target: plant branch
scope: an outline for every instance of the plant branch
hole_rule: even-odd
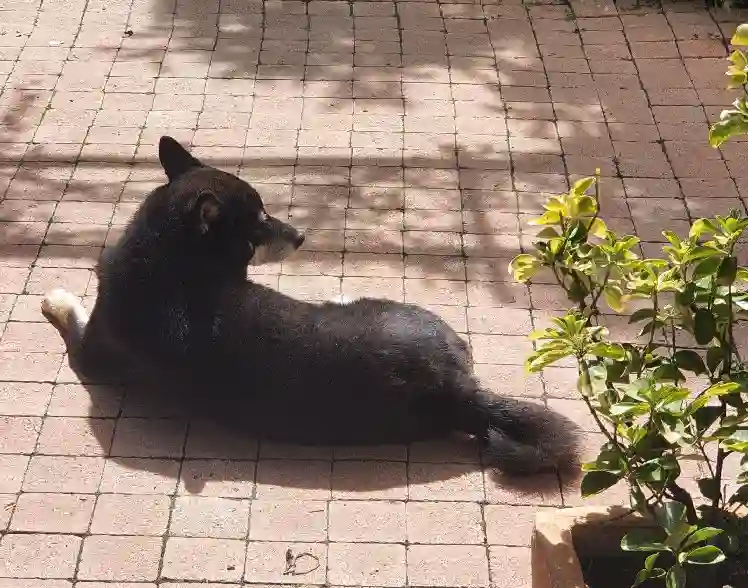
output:
[[[643,495],[638,481],[632,474],[632,463],[628,460],[625,449],[621,445],[616,436],[611,434],[599,417],[595,409],[589,399],[586,395],[581,395],[599,430],[616,449],[626,462],[627,470],[627,482],[633,487],[637,488],[639,492]],[[583,358],[577,357],[578,365],[583,372],[586,379],[590,380],[589,368]],[[654,512],[651,505],[645,500],[643,504],[649,515],[654,517]]]
[[[707,455],[703,444],[701,441],[697,441],[696,444],[707,465],[710,474],[712,478],[715,478],[715,472],[710,460]]]
[[[692,498],[688,492],[674,481],[672,481],[667,483],[667,488],[673,499],[685,506],[687,519],[690,524],[694,525],[698,523],[698,515]]]
[[[653,324],[649,335],[649,339],[645,348],[644,349],[644,354],[641,358],[641,363],[636,377],[640,378],[644,369],[645,363],[646,354],[651,348],[653,344],[656,330],[654,324]],[[652,304],[654,316],[653,321],[657,321],[657,313],[659,309],[657,292],[655,290],[652,294]]]
[[[590,307],[594,313],[598,313],[597,304],[607,285],[612,271],[612,266],[608,265],[606,272],[604,276],[602,284],[598,290],[593,297]]]

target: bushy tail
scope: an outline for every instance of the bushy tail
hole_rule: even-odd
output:
[[[539,405],[511,398],[498,396],[490,392],[478,389],[474,394],[463,396],[458,408],[458,428],[464,432],[474,435],[483,441],[485,452],[498,469],[507,474],[529,474],[570,468],[578,462],[578,429],[572,421]]]

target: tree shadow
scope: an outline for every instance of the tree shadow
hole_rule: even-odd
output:
[[[349,107],[363,116],[368,131],[404,135],[417,131],[445,145],[409,145],[396,154],[378,145],[354,147],[342,158],[325,145],[284,152],[277,144],[233,147],[226,143],[196,146],[200,156],[253,182],[275,212],[310,230],[308,255],[372,255],[399,277],[404,263],[411,263],[433,293],[439,280],[473,282],[465,297],[469,305],[532,307],[527,287],[510,284],[505,265],[531,238],[515,220],[536,209],[544,194],[565,191],[568,176],[592,174],[596,166],[616,181],[638,172],[614,152],[607,124],[615,123],[620,132],[643,121],[632,115],[632,99],[643,95],[630,55],[610,55],[604,44],[599,46],[607,69],[592,73],[574,57],[567,61],[584,71],[547,70],[540,55],[566,65],[565,56],[551,54],[527,18],[543,10],[569,16],[546,23],[549,36],[577,31],[568,6],[546,6],[401,3],[396,14],[389,2],[368,15],[361,12],[374,3],[328,3],[316,14],[314,2],[261,3],[257,0],[155,1],[136,5],[128,23],[129,36],[115,43],[123,60],[159,63],[157,71],[140,71],[131,81],[179,78],[204,80],[214,96],[230,96],[233,87],[272,108],[261,113],[259,129],[303,128],[295,110],[302,99],[325,98],[327,105],[320,118]],[[126,219],[125,209],[140,201],[162,178],[152,146],[139,144],[131,155],[103,148],[92,154],[76,144],[63,154],[27,136],[36,112],[47,109],[49,100],[6,90],[2,99],[17,100],[17,107],[4,108],[3,141],[0,145],[0,194],[13,182],[17,185],[4,196],[0,265],[22,249],[32,262],[39,251],[60,263],[94,264],[107,240],[112,244]],[[30,212],[31,205],[9,206],[8,201],[30,203],[39,194],[50,201],[95,202],[113,206],[112,216],[106,224],[73,223],[50,242],[47,237],[56,220]],[[160,411],[156,406],[139,412],[117,412],[113,417],[137,420],[132,438],[157,437],[149,446],[162,447],[173,442],[173,430],[147,427]],[[100,427],[96,427],[106,452],[119,451]],[[127,392],[135,406],[153,398],[137,390]],[[480,471],[480,463],[460,463],[455,470]],[[111,459],[144,461],[131,450]],[[440,102],[449,102],[452,108],[445,117],[435,113]],[[457,121],[449,132],[434,132],[449,119]],[[448,80],[456,92],[446,100],[441,93]],[[175,126],[191,141],[197,129]],[[441,259],[458,259],[463,267],[457,271]],[[114,168],[127,171],[120,179],[107,177]],[[474,142],[463,139],[466,130],[478,131]],[[597,139],[608,150],[586,150]],[[85,384],[91,393],[102,394],[101,385]],[[566,91],[551,96],[550,83]],[[564,133],[562,155],[556,128]],[[452,474],[433,474],[435,480],[451,478]],[[457,198],[454,210],[449,204],[449,193]],[[631,217],[624,200],[620,214]],[[153,468],[167,467],[159,460],[150,462]],[[184,458],[186,445],[175,452]],[[190,442],[186,423],[183,438]]]
[[[88,422],[90,433],[100,446],[101,452],[122,476],[146,474],[143,484],[158,484],[158,480],[177,479],[179,491],[187,494],[244,493],[260,497],[269,492],[319,491],[340,498],[408,498],[408,487],[422,494],[411,498],[438,499],[438,492],[454,492],[453,499],[483,500],[483,480],[519,495],[559,495],[561,475],[566,485],[574,478],[571,471],[519,477],[498,474],[485,460],[475,439],[460,435],[402,446],[307,446],[259,441],[239,426],[206,416],[201,404],[185,405],[183,396],[166,382],[153,382],[136,375],[136,371],[118,361],[108,362],[100,349],[95,364],[81,362],[75,352],[68,355],[70,371],[63,370],[62,382],[76,382],[88,396]],[[116,478],[104,482],[113,488],[118,483]]]
[[[199,154],[205,162],[238,174],[254,184],[273,213],[309,232],[306,254],[381,255],[378,261],[395,272],[405,264],[422,267],[409,275],[455,281],[480,280],[482,302],[497,306],[526,304],[525,287],[510,283],[505,267],[509,260],[521,251],[522,235],[517,219],[518,205],[508,154],[497,153],[489,146],[458,148],[438,147],[437,153],[404,160],[399,156],[378,155],[364,164],[351,166],[348,158],[331,156],[287,156],[227,157],[204,148]],[[72,165],[51,156],[23,160],[14,172],[0,211],[0,222],[4,228],[0,256],[12,258],[21,248],[31,262],[37,254],[64,267],[94,267],[104,246],[113,246],[132,212],[152,188],[164,181],[155,153],[133,164],[129,159],[110,154],[98,161],[79,161]],[[90,203],[107,213],[90,222],[79,222],[78,216],[66,217],[59,212],[66,206],[85,208]],[[540,193],[557,189],[555,176],[533,178],[532,188]],[[470,161],[475,166],[457,170],[442,166],[443,159]],[[128,169],[125,180],[107,180],[107,170]],[[276,267],[259,270],[263,273],[294,274],[295,270]],[[436,289],[439,283],[424,282],[426,287]],[[449,261],[459,262],[456,270]]]

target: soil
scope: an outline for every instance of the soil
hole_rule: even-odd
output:
[[[579,554],[580,561],[585,581],[588,588],[631,588],[638,571],[643,568],[644,560],[648,554],[619,552],[608,556],[596,556],[592,558]],[[724,565],[720,567],[722,574],[714,574],[718,570],[709,566],[698,567],[688,566],[688,585],[700,588],[723,588],[726,584],[736,587],[747,586],[746,579],[733,578],[731,583]],[[665,588],[664,578],[651,580],[641,584],[641,588]],[[661,565],[665,568],[666,560],[663,553]]]

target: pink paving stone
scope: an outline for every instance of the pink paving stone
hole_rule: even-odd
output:
[[[208,460],[192,460],[184,463],[178,489],[179,494],[226,497],[231,498],[250,498],[254,495],[256,462],[240,461]]]
[[[170,537],[167,541],[161,574],[164,578],[180,580],[236,581],[242,577],[242,565],[244,561],[245,547],[244,541],[222,539]]]
[[[530,588],[531,584],[530,549],[522,547],[490,547],[489,552],[489,562],[494,588]]]
[[[175,490],[179,473],[179,462],[170,460],[156,459],[120,458],[107,461],[101,480],[101,491],[128,494],[172,494]]]
[[[179,536],[242,539],[247,535],[250,509],[250,501],[211,497],[182,496],[175,500],[170,522],[169,530],[170,534]]]
[[[328,562],[328,582],[335,585],[376,585],[388,587],[404,586],[406,576],[405,547],[401,545],[387,544],[343,543],[331,543],[329,547]]]
[[[253,540],[268,541],[324,541],[327,537],[327,503],[320,501],[272,501],[256,500],[252,502],[249,537]]]
[[[82,538],[70,535],[37,534],[5,534],[0,542],[0,576],[18,578],[72,578]]]
[[[245,580],[252,583],[299,584],[315,583],[320,584],[325,582],[327,563],[327,545],[323,543],[271,542],[250,541],[247,545],[246,563],[244,573]],[[296,576],[286,573],[286,559],[289,551],[295,562]]]
[[[52,533],[83,533],[87,531],[94,505],[95,499],[92,495],[44,494],[27,493],[20,496],[16,505],[10,530],[17,531]]]
[[[413,544],[423,543],[428,544],[483,544],[483,537],[481,507],[475,503],[433,502],[421,502],[411,501],[406,504],[407,537],[409,542]]]
[[[400,502],[370,501],[335,501],[330,504],[330,517],[329,540],[334,541],[359,542],[365,541],[390,542],[400,542],[405,539],[406,529],[405,504]]]
[[[482,472],[474,466],[469,464],[443,464],[411,463],[408,468],[409,486],[409,497],[415,500],[482,501],[484,497],[484,490]]]
[[[52,388],[52,384],[13,382],[0,382],[0,415],[43,415],[51,398]]]
[[[14,493],[20,490],[24,475],[29,459],[27,456],[17,455],[0,455],[0,492],[5,493]]]
[[[166,531],[172,501],[167,496],[149,495],[142,496],[118,494],[104,494],[99,497],[94,511],[90,529],[93,534],[108,535],[126,534],[131,535],[153,535],[160,536]],[[139,512],[138,516],[132,515]]]
[[[408,548],[408,583],[413,586],[468,586],[473,587],[486,586],[488,582],[488,565],[486,550],[483,546],[452,546],[446,550],[443,546],[413,545]]]
[[[0,453],[9,454],[30,454],[34,451],[41,428],[41,420],[37,417],[0,417]]]
[[[163,540],[159,537],[117,536],[90,536],[85,539],[78,572],[78,578],[88,580],[126,581],[143,580],[147,581],[156,579]]]
[[[0,588],[72,588],[72,582],[65,580],[38,580],[40,579],[26,580],[14,578],[12,579],[0,579]]]

